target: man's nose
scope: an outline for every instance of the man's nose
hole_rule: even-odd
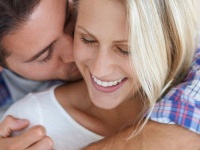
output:
[[[61,58],[64,63],[69,63],[74,62],[74,57],[72,52],[66,52],[69,51],[73,51],[68,49],[66,50],[64,51],[66,51],[61,57]]]
[[[62,39],[62,44],[63,42],[62,46],[63,44],[62,49],[60,55],[61,60],[65,63],[69,63],[74,62],[73,49],[73,37],[69,35],[67,35],[65,34]]]

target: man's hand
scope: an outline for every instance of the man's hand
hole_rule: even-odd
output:
[[[149,121],[143,130],[137,135],[129,140],[125,140],[125,136],[126,137],[130,136],[134,129],[133,127],[127,128],[126,130],[122,131],[115,135],[92,144],[85,148],[84,150],[200,150],[200,136],[197,134],[193,133],[193,132],[176,125],[171,125],[161,124],[151,121]]]
[[[28,130],[21,134],[14,137],[10,137],[13,131],[19,131],[26,128],[29,124],[29,123],[27,120],[19,119],[14,118],[10,116],[7,116],[2,122],[0,125],[0,150],[26,150],[49,150],[53,149],[53,143],[51,139],[47,136],[46,137],[46,132],[43,126],[36,126]]]

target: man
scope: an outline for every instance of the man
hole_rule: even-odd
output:
[[[0,3],[0,42],[1,50],[0,48],[1,66],[10,70],[3,70],[7,76],[2,77],[2,80],[7,85],[13,86],[14,82],[7,83],[9,82],[3,80],[7,77],[7,79],[14,79],[18,80],[17,76],[23,80],[22,76],[29,79],[42,81],[56,79],[73,81],[80,78],[79,74],[73,61],[72,50],[74,19],[75,13],[72,8],[72,3],[65,0],[16,0],[1,0]],[[171,149],[176,150],[181,147],[188,149],[200,147],[198,144],[199,136],[181,127],[174,125],[163,125],[153,122],[149,122],[141,134],[130,140],[126,141],[121,138],[133,131],[131,127],[101,143],[99,143],[92,145],[87,149],[134,149],[139,150],[151,148],[155,150],[161,148],[170,149],[166,146],[172,145]],[[53,148],[53,143],[50,138],[46,136],[44,127],[39,126],[34,127],[22,134],[17,136],[8,138],[12,131],[18,131],[28,126],[28,120],[20,120],[9,116],[0,125],[0,149],[19,149],[44,150]],[[25,92],[19,98],[27,93],[37,90],[37,83],[32,89]],[[39,82],[38,87],[49,82]],[[158,139],[162,139],[162,142],[154,142]],[[186,142],[178,141],[175,141],[179,139],[183,140]],[[43,89],[47,88],[50,85],[46,85]],[[2,30],[5,26],[7,30]],[[9,77],[10,74],[15,76]],[[18,88],[14,88],[15,92]],[[192,145],[188,145],[189,141]],[[14,18],[13,21],[9,19]],[[22,82],[16,84],[22,84]]]
[[[35,5],[39,5],[39,0],[36,1],[21,2],[25,7],[19,7],[14,5],[14,1],[10,1],[11,5],[7,2],[2,1],[1,8],[1,34],[1,43],[0,47],[1,59],[0,65],[5,68],[10,68],[8,69],[4,69],[0,75],[1,85],[2,96],[6,97],[6,101],[3,97],[0,100],[1,111],[15,101],[21,98],[28,93],[39,91],[45,89],[55,83],[49,82],[40,82],[42,81],[55,79],[73,81],[80,78],[80,75],[73,60],[72,51],[73,33],[74,23],[72,15],[70,11],[71,8],[67,8],[68,12],[65,13],[66,8],[65,4],[61,10],[55,9],[55,12],[46,14],[44,12],[52,7],[50,3],[44,6],[44,10],[42,10],[38,13],[34,13],[30,16],[26,11],[33,11],[29,6],[36,7]],[[26,23],[26,18],[31,17],[30,21]],[[23,79],[21,76],[25,77],[31,80]],[[71,5],[67,5],[67,7],[71,7]],[[66,0],[63,0],[64,5]],[[19,18],[16,14],[21,16]],[[37,82],[32,80],[38,80]],[[4,8],[9,7],[11,8]]]
[[[55,79],[72,81],[80,79],[80,74],[76,67],[72,53],[73,34],[74,24],[74,13],[72,10],[72,3],[65,0],[54,1],[44,0],[22,0],[18,1],[14,0],[9,1],[5,0],[0,0],[0,44],[0,65],[5,68],[0,75],[1,85],[1,111],[4,111],[10,104],[19,99],[28,93],[45,89],[55,83],[53,82],[43,82],[41,81]],[[3,138],[0,143],[0,149],[6,149],[10,147],[15,147],[15,144],[9,144],[13,141],[20,145],[20,142],[28,144],[22,148],[20,146],[13,149],[26,149],[28,145],[33,149],[46,149],[44,145],[47,145],[47,148],[52,145],[50,140],[45,134],[43,127],[35,127],[28,132],[31,136],[30,138],[26,138],[18,141],[19,137],[26,137],[23,135],[15,138],[6,142]],[[1,128],[4,124],[3,122],[0,128],[4,131],[4,127]],[[35,139],[37,139],[38,143],[33,145],[31,144],[36,142]],[[5,136],[1,131],[0,136],[3,137]],[[33,143],[26,142],[30,140]],[[22,76],[28,79],[25,79],[20,76]],[[32,80],[39,80],[37,82]],[[47,144],[40,144],[46,142]]]

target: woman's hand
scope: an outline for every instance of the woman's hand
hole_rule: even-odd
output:
[[[46,134],[45,128],[41,126],[35,126],[26,131],[21,134],[11,137],[12,132],[17,131],[19,131],[24,129],[29,126],[29,121],[27,120],[21,119],[17,119],[11,116],[7,116],[0,124],[0,150],[26,150],[49,150],[53,149],[53,142]]]

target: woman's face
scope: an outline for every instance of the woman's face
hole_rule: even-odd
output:
[[[128,28],[126,18],[127,16],[125,7],[121,3],[116,0],[80,0],[80,5],[79,5],[77,22],[75,32],[74,55],[76,63],[86,82],[91,99],[94,104],[100,108],[111,109],[116,107],[124,101],[131,99],[136,89],[134,86],[135,77],[133,77],[133,72],[131,68],[129,57],[128,44]]]

